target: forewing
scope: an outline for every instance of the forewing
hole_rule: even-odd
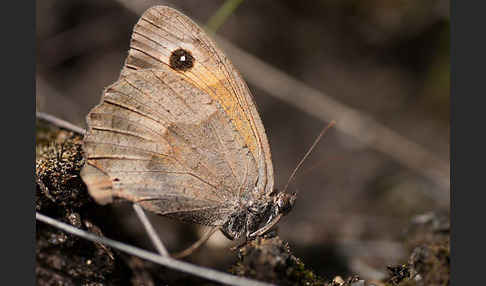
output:
[[[264,128],[251,95],[245,83],[230,62],[203,30],[187,17],[175,10],[164,6],[156,6],[147,10],[135,26],[132,37],[129,53],[121,76],[128,75],[131,71],[152,68],[159,69],[170,66],[170,57],[173,52],[181,48],[192,53],[195,60],[194,66],[190,69],[183,71],[177,71],[181,76],[206,93],[220,105],[242,138],[244,143],[249,149],[258,166],[259,176],[256,189],[268,193],[272,191],[274,182],[270,150]]]
[[[258,167],[248,147],[244,147],[244,140],[231,123],[224,109],[204,91],[200,89],[187,79],[166,66],[161,66],[156,69],[146,69],[128,73],[104,91],[101,103],[87,115],[88,131],[85,137],[83,146],[87,162],[82,172],[82,176],[87,185],[91,195],[100,203],[110,202],[114,198],[121,198],[142,204],[145,208],[164,215],[176,215],[194,222],[217,225],[224,221],[225,216],[233,211],[242,190],[255,186],[258,176]]]

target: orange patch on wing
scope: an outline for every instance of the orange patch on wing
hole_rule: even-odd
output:
[[[210,95],[212,99],[216,101],[221,105],[228,117],[232,119],[235,126],[239,133],[251,152],[256,157],[261,155],[257,153],[258,147],[259,149],[257,139],[254,134],[255,127],[251,119],[246,117],[246,115],[243,109],[227,89],[222,83],[225,78],[223,74],[215,73],[212,74],[204,72],[206,68],[202,66],[197,62],[196,63],[190,72],[183,73],[196,85]]]

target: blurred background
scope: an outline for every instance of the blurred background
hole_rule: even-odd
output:
[[[302,258],[304,263],[325,278],[354,272],[367,279],[381,279],[385,265],[405,262],[408,254],[402,245],[405,231],[413,218],[432,212],[449,212],[449,114],[450,88],[449,1],[322,0],[318,1],[242,1],[217,30],[217,35],[235,45],[222,47],[245,78],[255,98],[269,138],[275,170],[276,187],[283,188],[291,172],[330,119],[337,120],[336,128],[330,130],[304,165],[289,190],[300,192],[295,208],[279,225],[280,238],[288,241],[296,256]],[[154,5],[168,5],[181,11],[200,24],[215,23],[214,16],[225,1],[73,0],[44,0],[36,2],[36,110],[49,113],[84,127],[84,119],[89,110],[100,101],[103,88],[117,80],[128,50],[132,28],[144,10]],[[105,235],[147,248],[151,247],[131,208],[124,205],[99,207],[106,221]],[[298,91],[303,86],[312,88],[324,102],[332,102],[354,114],[353,123],[366,122],[361,125],[350,125],[345,114],[332,118],[335,105],[322,108],[323,118],[281,99],[281,92],[267,87],[275,84],[275,78]],[[151,216],[168,248],[174,251],[184,249],[206,229]],[[236,258],[228,249],[232,242],[217,234],[199,251],[188,259],[195,263],[225,270]],[[361,140],[364,134],[378,134],[376,144]],[[399,151],[381,148],[380,142],[387,142]],[[248,65],[245,57],[256,58],[259,64]],[[366,124],[371,117],[375,124]],[[306,96],[297,92],[295,96]]]

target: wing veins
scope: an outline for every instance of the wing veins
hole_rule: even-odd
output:
[[[158,143],[158,142],[150,138],[143,136],[140,135],[133,132],[128,131],[120,129],[110,128],[104,127],[92,126],[91,129],[94,130],[109,132],[117,133],[122,135],[126,135],[142,139],[149,142]]]
[[[172,171],[158,170],[154,170],[134,171],[125,171],[121,170],[123,171],[112,171],[112,173],[158,173],[174,174],[187,175],[191,176],[197,179],[211,187],[215,189],[216,190],[218,190],[218,188],[214,185],[210,183],[202,178],[193,173],[189,172],[180,172]],[[146,160],[149,161],[151,160]]]
[[[216,137],[221,149],[225,151],[227,151],[227,150],[215,128],[212,122],[208,120],[208,124],[210,127],[212,132],[215,136]],[[223,152],[223,154],[225,158],[224,162],[227,164],[232,172],[231,173],[236,182],[238,182],[238,177],[237,179],[236,173],[233,166],[232,166],[227,158],[227,152]],[[186,103],[183,97],[168,84],[165,82],[160,78],[152,72],[156,78],[157,78],[165,85],[185,103]],[[196,112],[192,110],[189,106],[187,106],[193,113],[197,113]]]
[[[149,131],[163,138],[163,134],[159,133],[158,131],[146,126],[142,125],[138,122],[124,118],[124,117],[119,116],[108,113],[102,112],[97,112],[93,114],[103,114],[111,116],[113,118],[127,122],[142,129],[148,130]],[[106,103],[113,104],[109,102],[108,102]]]

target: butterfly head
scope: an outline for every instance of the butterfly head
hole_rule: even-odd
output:
[[[296,193],[288,194],[290,193],[280,192],[274,191],[275,195],[272,196],[272,200],[269,206],[270,211],[267,217],[266,222],[261,225],[255,230],[247,232],[247,237],[251,239],[264,234],[268,232],[274,226],[280,221],[280,219],[291,211],[295,203],[296,197],[297,197]]]
[[[280,192],[274,196],[274,205],[276,213],[279,214],[285,215],[289,213],[292,209],[295,203],[296,197],[297,199],[297,195],[296,193],[288,194],[290,193]]]
[[[267,200],[260,200],[249,205],[240,211],[233,213],[221,229],[224,235],[232,240],[237,239],[244,234],[246,234],[247,239],[252,239],[268,232],[273,226],[277,224],[282,217],[291,211],[295,203],[296,197],[295,193],[291,194],[282,192],[277,192],[275,191],[269,196]]]

